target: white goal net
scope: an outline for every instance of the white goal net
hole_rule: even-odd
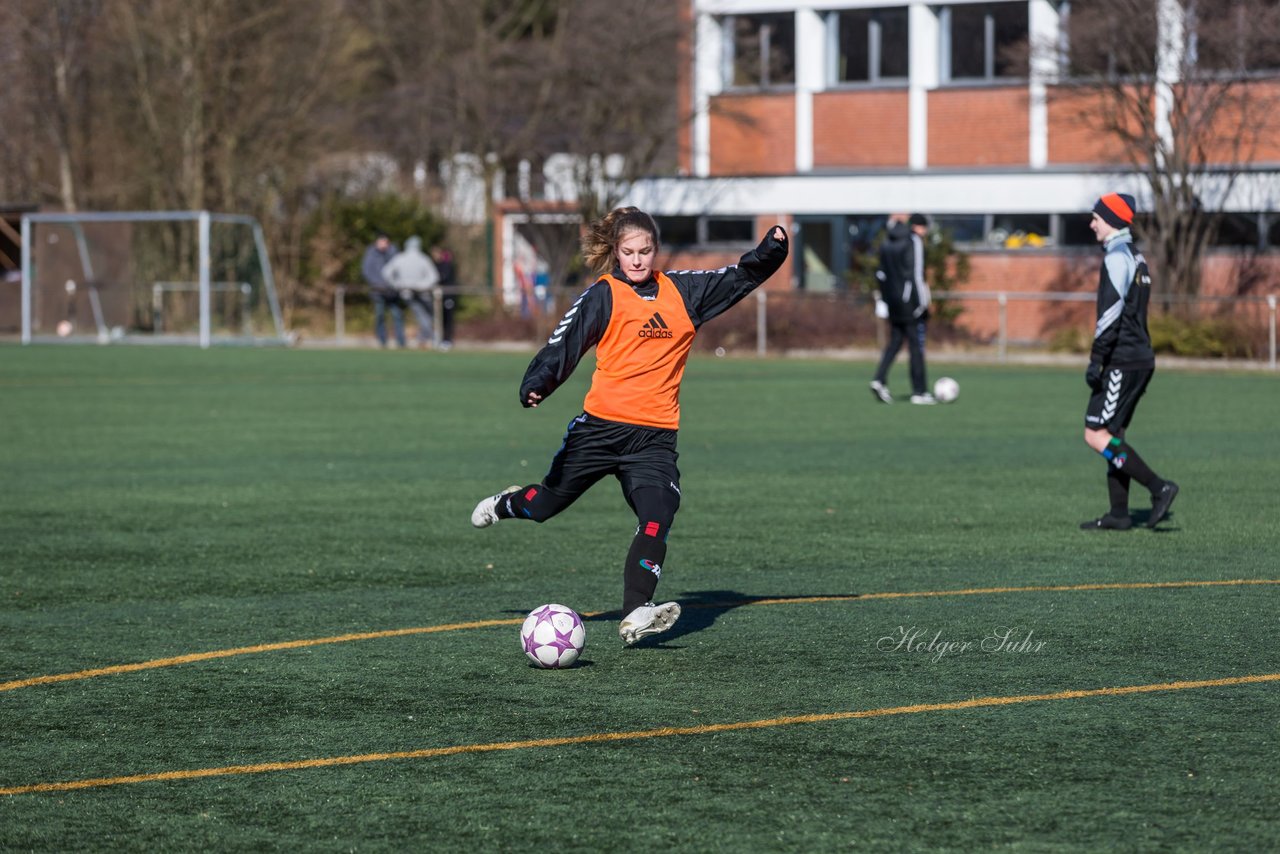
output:
[[[191,211],[48,214],[29,214],[22,217],[21,323],[22,341],[139,342],[210,345],[226,343],[287,343],[262,229],[252,217]]]

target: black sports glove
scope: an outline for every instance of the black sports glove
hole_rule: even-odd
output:
[[[543,400],[547,397],[549,393],[545,392],[540,388],[531,385],[527,386],[522,386],[520,390],[520,400],[522,407],[527,408],[535,407]]]
[[[1096,391],[1101,389],[1102,385],[1103,368],[1102,364],[1095,361],[1091,361],[1086,371],[1086,382],[1090,388]]]

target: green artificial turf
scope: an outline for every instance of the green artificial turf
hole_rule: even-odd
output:
[[[1081,441],[1087,389],[1077,368],[933,365],[962,385],[954,406],[876,405],[864,363],[694,356],[686,374],[680,442],[683,495],[659,592],[686,605],[680,624],[659,639],[625,650],[615,637],[622,562],[636,522],[610,479],[544,526],[509,521],[479,532],[468,524],[476,500],[510,484],[537,482],[581,403],[591,364],[538,410],[521,410],[516,393],[529,354],[4,346],[0,364],[0,790],[2,850],[836,850],[1266,850],[1280,844],[1275,795],[1278,682],[1193,683],[1280,674],[1272,640],[1280,584],[1158,584],[1280,580],[1275,484],[1280,475],[1280,379],[1273,375],[1159,370],[1128,437],[1151,465],[1183,486],[1170,519],[1155,530],[1086,534],[1076,524],[1107,509],[1103,462]],[[589,641],[580,666],[559,673],[530,668],[518,647],[519,619],[543,602],[563,602],[585,615]],[[1096,689],[1168,684],[1167,690],[1099,695]],[[1017,698],[1018,702],[939,708],[977,698]],[[93,670],[142,663],[145,669],[95,675]],[[193,778],[184,772],[233,767],[240,771]],[[127,777],[168,772],[177,779],[130,782]],[[419,752],[463,746],[484,749],[436,756]],[[990,651],[1003,632],[1021,648]],[[1135,485],[1135,518],[1150,505]]]

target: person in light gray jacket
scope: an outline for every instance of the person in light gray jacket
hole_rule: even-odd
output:
[[[393,289],[397,290],[413,312],[418,323],[417,342],[419,346],[426,347],[433,341],[432,290],[439,284],[440,278],[438,270],[431,258],[422,249],[422,239],[415,236],[407,239],[404,250],[395,256],[382,270],[383,277]]]

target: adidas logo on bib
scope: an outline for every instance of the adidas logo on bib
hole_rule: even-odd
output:
[[[642,338],[659,338],[668,339],[673,338],[673,334],[669,329],[666,323],[661,317],[659,313],[655,312],[652,318],[639,330],[638,335]]]

